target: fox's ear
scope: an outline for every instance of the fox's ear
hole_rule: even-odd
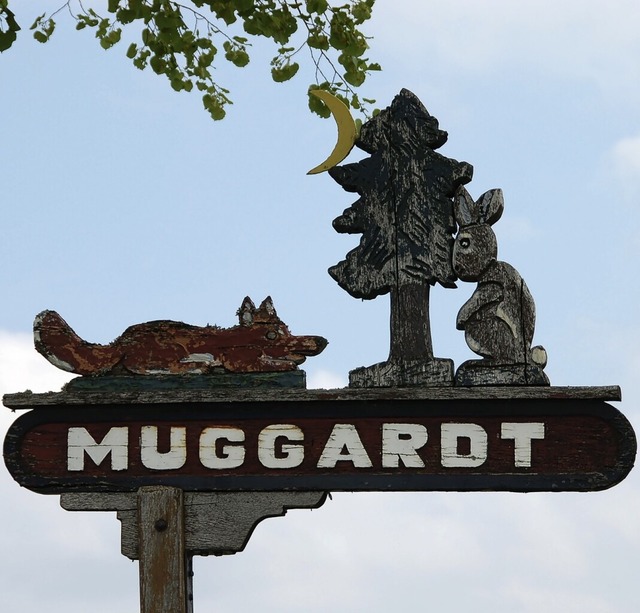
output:
[[[273,304],[272,298],[269,296],[267,296],[260,305],[259,310],[267,313],[270,315],[276,315],[276,311]]]
[[[269,296],[263,300],[256,312],[256,321],[266,322],[278,320],[278,317],[272,300],[270,296]]]
[[[239,320],[240,325],[245,326],[250,326],[253,324],[256,308],[252,300],[247,295],[244,299],[237,313]]]

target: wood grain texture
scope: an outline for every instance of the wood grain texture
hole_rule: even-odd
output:
[[[447,287],[454,287],[455,275],[452,267],[451,254],[455,224],[453,217],[453,196],[457,187],[471,180],[473,168],[468,164],[446,157],[434,151],[446,142],[447,134],[439,128],[438,122],[410,91],[402,90],[389,107],[363,125],[356,145],[371,155],[362,161],[330,169],[330,174],[345,190],[358,193],[360,198],[332,223],[338,232],[362,234],[359,246],[348,253],[345,260],[329,269],[329,274],[353,297],[369,299],[387,293],[391,293],[391,345],[388,369],[383,364],[361,369],[350,377],[351,386],[452,385],[453,373],[449,364],[434,362],[429,319],[429,287],[437,282]],[[407,363],[422,365],[410,372]]]
[[[230,555],[244,550],[256,526],[265,519],[283,516],[292,509],[318,509],[326,500],[327,496],[325,492],[256,492],[208,493],[184,492],[185,531],[185,548],[188,555]],[[137,509],[137,494],[133,493],[67,493],[60,496],[61,507],[70,511],[117,511],[117,516],[122,525],[121,536],[121,553],[134,561],[140,558],[140,548]]]
[[[95,405],[109,406],[128,405],[142,406],[147,404],[206,403],[238,403],[260,401],[286,403],[309,403],[331,401],[422,400],[426,401],[445,400],[456,401],[528,399],[535,400],[551,399],[556,400],[593,400],[616,401],[623,400],[619,385],[605,386],[565,386],[529,387],[507,386],[466,387],[412,387],[365,389],[339,388],[335,389],[274,389],[166,390],[128,390],[117,392],[62,391],[58,392],[35,393],[28,391],[3,395],[3,404],[11,410],[23,410],[37,408],[76,407],[80,409]]]
[[[456,196],[455,217],[459,227],[453,249],[453,269],[461,280],[477,283],[475,291],[458,313],[455,327],[464,331],[467,345],[483,359],[466,361],[457,369],[454,383],[459,386],[490,385],[549,385],[549,381],[543,370],[547,362],[547,352],[540,346],[532,347],[535,324],[535,305],[529,289],[517,270],[507,263],[497,260],[498,247],[496,237],[491,227],[502,215],[504,204],[501,190],[496,189],[487,191],[475,202],[465,187],[459,186]]]
[[[5,463],[16,482],[35,491],[52,494],[73,491],[134,491],[142,485],[170,485],[189,491],[213,492],[218,491],[492,490],[529,491],[567,490],[587,491],[609,487],[622,480],[634,464],[636,441],[632,426],[618,410],[593,397],[576,399],[553,388],[522,388],[545,392],[541,399],[522,394],[522,398],[423,399],[377,394],[377,399],[351,397],[339,399],[322,394],[297,402],[280,398],[207,403],[107,404],[36,409],[21,416],[9,429],[5,442]],[[454,469],[446,461],[453,423],[489,441],[480,455],[483,461],[470,472]],[[513,442],[502,429],[537,428],[539,423],[545,432],[542,440],[528,441],[534,462],[530,467],[518,464]],[[388,457],[411,457],[410,463],[389,466]],[[390,438],[384,432],[404,430],[404,435]]]
[[[279,318],[269,297],[257,309],[247,296],[238,311],[239,325],[229,328],[191,326],[181,322],[162,320],[133,325],[109,345],[90,343],[80,338],[55,311],[44,311],[37,316],[34,323],[34,337],[36,349],[50,362],[63,370],[86,376],[119,375],[159,375],[205,374],[220,371],[239,373],[294,371],[309,356],[317,355],[325,348],[327,340],[318,336],[294,336]]]
[[[349,387],[354,388],[392,388],[418,386],[438,388],[453,386],[454,360],[439,358],[419,358],[411,359],[395,356],[383,362],[366,367],[359,367],[349,372]]]
[[[188,613],[187,574],[187,564],[185,548],[183,494],[180,489],[161,486],[159,487],[142,487],[137,494],[137,503],[140,555],[140,589],[141,613]]]

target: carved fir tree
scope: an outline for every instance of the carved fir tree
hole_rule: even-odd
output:
[[[434,151],[446,142],[447,133],[439,129],[438,122],[411,92],[403,89],[389,107],[363,125],[356,145],[371,155],[359,162],[334,168],[329,173],[345,190],[358,193],[361,197],[333,222],[334,228],[342,233],[363,233],[359,246],[347,254],[346,259],[328,270],[330,274],[351,296],[368,299],[390,292],[391,302],[391,347],[388,361],[374,366],[357,369],[350,373],[350,385],[354,387],[412,385],[452,385],[453,361],[433,358],[429,313],[429,287],[437,282],[446,287],[454,287],[455,276],[451,262],[453,235],[456,227],[453,216],[453,196],[458,186],[469,182],[473,174],[471,165],[448,158]]]

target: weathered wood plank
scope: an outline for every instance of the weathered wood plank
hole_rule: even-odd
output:
[[[540,491],[556,490],[589,491],[613,486],[626,476],[633,465],[636,443],[632,427],[619,411],[599,400],[516,400],[430,401],[390,399],[373,402],[323,401],[304,403],[267,402],[190,405],[103,406],[87,405],[88,410],[60,408],[26,412],[11,425],[5,441],[5,464],[16,481],[32,490],[53,495],[66,491],[134,491],[141,485],[171,485],[187,491],[270,491],[485,490]],[[471,470],[453,470],[446,456],[446,447],[466,438],[478,444],[472,454],[483,460]],[[520,466],[514,446],[528,446],[535,453],[532,466]],[[543,441],[527,435],[528,428],[540,424],[544,431]],[[519,444],[503,432],[520,427]],[[457,451],[462,469],[470,452]],[[451,435],[450,424],[458,424],[464,430]],[[407,456],[410,463],[389,464]]]
[[[187,574],[187,564],[184,535],[184,512],[182,491],[176,488],[162,487],[142,487],[138,493],[138,520],[140,551],[140,591],[141,613],[188,613]]]
[[[325,501],[328,495],[324,492],[248,492],[210,493],[184,492],[185,526],[185,548],[188,555],[227,555],[243,551],[258,522],[268,518],[284,516],[291,509],[318,509]],[[139,537],[137,507],[137,495],[133,493],[67,493],[60,496],[61,507],[70,511],[117,511],[122,526],[121,535],[121,553],[133,560],[139,559]]]
[[[260,401],[286,403],[293,402],[310,403],[322,401],[435,400],[500,400],[521,399],[542,400],[546,399],[561,400],[594,400],[617,401],[622,399],[620,386],[541,386],[521,387],[509,386],[488,386],[471,388],[460,388],[444,387],[440,388],[422,387],[359,389],[343,388],[326,390],[322,389],[303,390],[299,389],[259,389],[181,390],[104,392],[72,391],[52,392],[36,394],[30,391],[3,395],[3,405],[13,410],[64,406],[115,405],[129,405],[189,403],[227,403]]]

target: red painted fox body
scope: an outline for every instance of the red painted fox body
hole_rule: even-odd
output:
[[[278,317],[270,297],[264,300],[258,309],[247,296],[238,312],[240,324],[226,329],[215,326],[200,327],[173,321],[162,320],[133,325],[111,343],[106,345],[89,343],[80,338],[55,311],[44,311],[34,318],[34,337],[36,349],[55,366],[64,370],[82,375],[129,374],[149,375],[154,374],[202,374],[223,368],[227,371],[240,373],[257,372],[275,372],[295,370],[308,356],[318,355],[328,342],[320,336],[294,336]]]

